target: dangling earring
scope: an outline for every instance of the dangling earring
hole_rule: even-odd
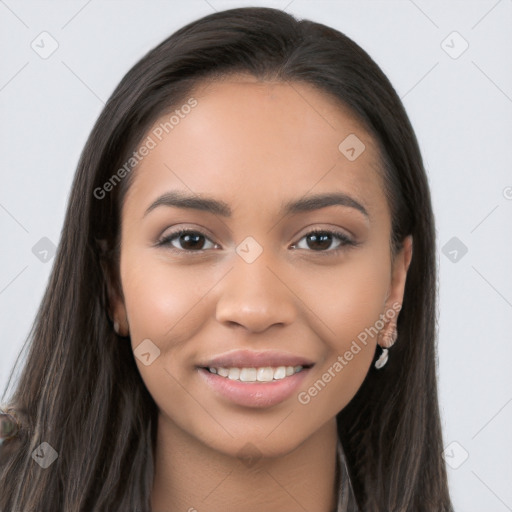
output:
[[[395,325],[391,335],[385,339],[385,342],[382,347],[382,352],[380,356],[377,360],[374,365],[376,369],[381,369],[387,363],[389,355],[389,349],[395,342],[397,338],[397,329]]]
[[[388,350],[387,348],[383,348],[380,356],[377,360],[374,365],[376,369],[380,369],[387,363],[388,359]]]

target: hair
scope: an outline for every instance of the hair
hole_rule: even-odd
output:
[[[400,99],[384,73],[363,49],[338,30],[307,20],[299,20],[278,9],[250,7],[217,12],[187,24],[150,51],[129,70],[107,101],[83,149],[73,182],[59,244],[48,284],[26,341],[30,347],[16,386],[5,408],[16,415],[20,431],[0,446],[0,511],[128,511],[149,512],[153,478],[157,417],[157,408],[138,371],[130,345],[113,331],[110,310],[109,284],[122,296],[119,275],[121,208],[134,174],[130,173],[101,200],[94,194],[130,157],[154,123],[164,114],[179,106],[199,84],[238,73],[250,74],[260,80],[311,84],[349,110],[376,142],[392,221],[390,245],[393,257],[407,235],[413,235],[414,250],[406,281],[403,304],[397,321],[398,337],[386,367],[377,371],[372,364],[359,391],[337,417],[338,434],[343,446],[356,500],[362,511],[452,512],[442,451],[442,437],[436,381],[436,307],[437,281],[435,231],[429,188],[416,136]],[[60,455],[50,468],[43,470],[32,459],[33,451],[45,441]]]

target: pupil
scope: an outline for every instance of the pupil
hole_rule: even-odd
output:
[[[316,248],[313,245],[313,247],[308,243],[309,247],[313,249],[328,249],[330,247],[331,243],[330,236],[332,235],[326,234],[311,234],[308,238],[314,243],[312,244],[319,243],[321,247],[317,246]]]
[[[181,235],[180,240],[181,238],[182,247],[189,249],[201,249],[203,245],[204,244],[198,244],[197,242],[199,238],[202,238],[202,235],[198,234],[190,235],[192,234],[183,234],[185,235]],[[188,246],[185,244],[189,244]]]

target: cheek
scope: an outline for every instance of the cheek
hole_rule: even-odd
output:
[[[199,418],[206,424],[208,419],[203,408],[186,391],[190,386],[190,372],[187,365],[191,358],[186,353],[188,344],[203,327],[208,317],[201,299],[212,285],[209,281],[205,282],[205,273],[194,271],[190,267],[174,265],[141,251],[126,252],[121,263],[121,276],[129,325],[132,348],[137,356],[137,347],[149,339],[159,350],[158,355],[147,366],[140,357],[135,358],[138,369],[146,387],[159,408],[168,412],[178,424],[186,418]],[[188,425],[186,429],[191,429],[193,425]]]
[[[185,267],[181,267],[155,258],[144,257],[144,252],[132,257],[128,254],[122,265],[122,271],[123,289],[130,328],[130,335],[134,345],[147,338],[154,340],[162,351],[167,351],[174,345],[179,345],[185,332],[187,337],[192,337],[201,324],[201,304],[199,300],[207,292],[208,287],[204,280],[204,276],[198,272],[192,272]]]
[[[374,355],[377,339],[377,332],[383,327],[380,319],[390,278],[388,257],[384,251],[365,254],[362,250],[352,259],[341,265],[316,271],[313,279],[308,279],[307,286],[302,287],[301,298],[315,313],[320,320],[317,324],[321,326],[319,334],[323,339],[325,348],[324,357],[298,398],[300,403],[308,406],[309,410],[315,414],[335,414],[351,400],[361,385],[368,371]]]
[[[347,261],[335,266],[318,268],[313,275],[304,280],[304,284],[300,289],[300,297],[317,315],[323,325],[322,336],[329,340],[329,345],[340,350],[344,349],[345,345],[367,328],[373,326],[383,312],[383,307],[390,280],[389,264],[387,255],[383,252],[360,251],[351,256]]]

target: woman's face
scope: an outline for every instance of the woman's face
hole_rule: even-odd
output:
[[[123,331],[129,331],[139,371],[164,420],[212,448],[235,457],[246,446],[256,446],[262,455],[280,455],[292,450],[328,422],[351,400],[366,376],[375,351],[378,330],[385,332],[401,303],[410,250],[400,253],[392,267],[390,248],[391,215],[384,194],[376,146],[360,125],[330,98],[309,85],[260,82],[248,77],[237,77],[198,89],[169,123],[170,114],[159,119],[145,137],[143,154],[123,206],[120,272],[123,298],[116,300],[114,311]],[[233,354],[245,350],[239,359],[217,362],[213,359]],[[313,365],[290,376],[302,360]],[[175,194],[192,199],[178,207]],[[172,236],[178,230],[191,232]]]

